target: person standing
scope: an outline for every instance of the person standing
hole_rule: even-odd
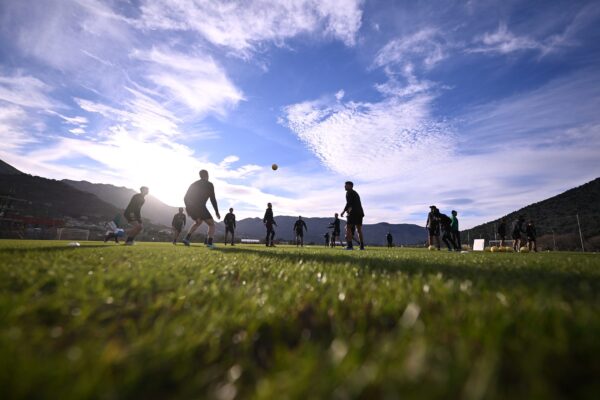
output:
[[[277,226],[276,222],[273,215],[272,204],[268,202],[263,221],[266,228],[266,247],[275,247],[273,242],[275,234],[274,226]]]
[[[231,246],[234,246],[234,233],[236,226],[236,219],[235,214],[233,214],[234,209],[230,207],[228,215],[227,213],[225,217],[224,218],[225,232],[225,236],[224,241],[226,246],[227,244],[227,236],[229,232],[231,236]]]
[[[135,237],[143,230],[143,227],[141,213],[141,209],[145,201],[145,197],[149,192],[148,187],[142,186],[140,189],[140,193],[133,195],[131,199],[124,212],[124,215],[127,221],[132,227],[127,233],[127,237],[125,245],[133,245]]]
[[[523,215],[520,215],[517,220],[514,221],[513,226],[512,232],[513,246],[514,251],[516,252],[520,251],[520,247],[522,242],[522,234],[525,233],[523,226],[525,219]]]
[[[386,236],[387,243],[387,247],[389,248],[393,247],[393,238],[389,230]]]
[[[346,198],[346,205],[341,214],[342,218],[346,212],[348,213],[346,229],[346,237],[347,245],[346,250],[353,250],[353,245],[352,241],[354,228],[357,230],[360,244],[360,250],[364,250],[364,239],[362,229],[364,214],[359,194],[353,189],[353,182],[347,181],[345,182]]]
[[[172,220],[173,238],[172,244],[175,245],[183,229],[186,224],[187,220],[183,207],[180,207],[178,213],[174,215]]]
[[[331,247],[335,247],[336,243],[340,236],[341,232],[341,225],[338,213],[335,213],[334,217],[334,221],[328,227],[333,229],[331,239]]]
[[[208,226],[206,245],[209,248],[214,248],[213,237],[215,230],[215,223],[211,214],[206,206],[206,201],[210,200],[218,220],[220,216],[214,190],[214,185],[209,180],[209,175],[207,170],[201,170],[199,173],[200,179],[190,185],[184,199],[187,213],[194,222],[183,241],[184,245],[189,246],[192,234],[205,222]]]
[[[428,231],[428,246],[434,246],[434,240],[436,240],[437,248],[439,251],[441,246],[440,241],[440,234],[439,211],[435,205],[431,205],[430,210],[426,223],[426,228]]]
[[[329,247],[330,245],[330,236],[329,232],[326,232],[324,235],[325,243],[325,247]]]
[[[296,238],[296,243],[297,247],[299,246],[303,247],[303,241],[304,231],[307,231],[307,226],[305,222],[306,221],[303,221],[301,216],[299,216],[299,218],[295,223],[293,228],[295,232]]]
[[[505,246],[506,234],[507,230],[506,229],[506,219],[502,218],[498,227],[498,228],[497,232],[500,239],[500,247],[504,247]]]
[[[531,219],[528,224],[526,226],[525,231],[527,239],[527,246],[530,251],[538,252],[537,251],[537,246],[536,242],[537,234],[533,219],[532,221]]]
[[[457,251],[461,249],[462,248],[460,234],[459,226],[459,222],[457,216],[457,211],[452,209],[451,213],[452,217],[451,218],[451,238],[456,247]]]

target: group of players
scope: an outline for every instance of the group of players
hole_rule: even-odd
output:
[[[533,219],[526,223],[525,217],[521,215],[512,223],[512,229],[511,236],[513,240],[513,250],[516,252],[520,251],[521,246],[525,244],[529,251],[537,252],[537,233]],[[498,227],[497,233],[500,238],[500,246],[504,247],[507,234],[507,223],[505,218],[502,218]],[[526,240],[524,243],[524,237]]]
[[[217,218],[221,218],[218,208],[213,184],[209,180],[209,174],[205,169],[199,172],[200,179],[191,184],[184,197],[186,215],[183,208],[179,208],[179,212],[172,219],[173,237],[172,243],[176,244],[187,222],[187,215],[194,222],[181,242],[185,245],[190,247],[192,234],[204,223],[208,226],[205,245],[210,248],[214,248],[214,235],[216,228],[215,221],[206,205],[209,199]],[[347,214],[346,235],[346,250],[353,250],[353,243],[354,233],[358,231],[358,242],[360,250],[364,250],[364,240],[362,229],[364,214],[359,194],[353,189],[353,183],[349,181],[345,183],[346,197],[346,204],[340,216]],[[139,192],[132,197],[124,212],[124,216],[131,227],[126,233],[125,245],[133,245],[135,237],[143,230],[141,210],[149,190],[146,186],[142,186]],[[268,203],[263,219],[266,230],[266,236],[265,243],[267,247],[274,247],[275,227],[277,225],[273,213],[272,204]],[[233,208],[230,208],[224,219],[225,231],[225,246],[228,242],[228,236],[230,236],[232,247],[234,243],[234,234],[236,227],[236,221]],[[301,215],[294,225],[297,246],[304,246],[304,232],[309,230]],[[340,235],[340,220],[336,212],[335,219],[331,225],[333,229],[331,243],[333,246]],[[113,239],[117,242],[119,237],[126,232],[109,231],[105,237],[105,241]]]

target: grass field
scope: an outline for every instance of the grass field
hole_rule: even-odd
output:
[[[344,252],[340,249],[242,246],[215,249],[139,243],[131,248],[88,241],[78,248],[67,248],[66,242],[0,241],[0,398],[109,398],[213,398],[225,400],[236,398],[282,399],[289,398],[414,398],[467,399],[600,398],[600,256],[595,254],[511,254],[430,252],[423,250],[369,248],[365,251]]]

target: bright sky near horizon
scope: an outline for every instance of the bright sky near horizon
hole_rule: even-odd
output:
[[[330,216],[344,207],[344,181],[352,179],[362,198],[367,222],[423,223],[430,204],[435,204],[444,212],[457,209],[464,229],[600,177],[600,3],[596,1],[463,1],[257,0],[235,1],[203,0],[3,0],[0,4],[0,158],[27,173],[58,179],[65,178],[133,187],[149,186],[152,195],[176,207],[202,167],[210,172],[222,211],[232,206],[239,217],[261,216],[269,200],[278,215]],[[273,162],[281,166],[275,173],[270,167]]]

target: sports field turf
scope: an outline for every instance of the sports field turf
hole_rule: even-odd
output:
[[[67,248],[66,242],[0,241],[0,398],[107,399],[215,398],[219,399],[248,398],[274,399],[297,398],[372,398],[507,399],[600,398],[600,254],[511,254],[430,252],[425,250],[370,248],[363,252],[345,252],[340,249],[246,246],[208,248],[139,243],[132,247],[85,241],[80,248]]]

